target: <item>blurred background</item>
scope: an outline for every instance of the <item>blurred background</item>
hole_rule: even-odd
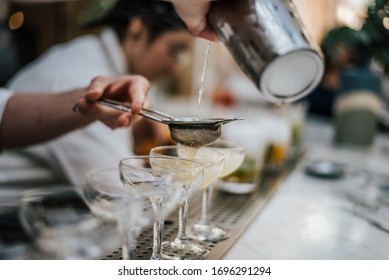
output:
[[[115,1],[111,0],[3,0],[0,3],[0,58],[1,64],[0,85],[5,85],[7,81],[16,71],[48,49],[52,45],[67,41],[86,32],[82,27],[84,23],[103,14]],[[388,37],[389,22],[387,1],[361,0],[294,0],[304,22],[318,44],[322,44],[328,32],[341,26],[364,32],[365,39],[370,40],[374,47],[373,51],[376,55],[376,59],[381,63],[379,71],[388,72],[389,62],[388,46],[389,42]],[[196,91],[198,87],[198,76],[203,63],[205,41],[199,39],[195,50],[193,63],[182,74],[169,84],[169,90],[175,93],[184,93],[189,94]],[[230,59],[222,44],[213,44],[211,51],[210,68],[221,61],[225,64],[226,58]],[[218,78],[213,77],[208,79],[207,83],[208,91],[217,86],[221,88],[223,78],[222,74],[227,75],[227,73],[220,73]]]
[[[302,19],[313,38],[321,48],[325,57],[326,71],[321,84],[306,98],[299,103],[304,103],[300,115],[306,113],[332,119],[334,112],[334,101],[341,86],[341,75],[344,70],[363,63],[374,76],[374,84],[379,79],[379,85],[371,87],[372,82],[368,80],[368,91],[378,95],[383,108],[387,107],[389,92],[389,0],[294,0]],[[17,71],[54,45],[68,41],[78,36],[92,32],[82,27],[87,23],[102,16],[114,5],[115,0],[1,0],[0,5],[0,86],[6,86],[8,81]],[[209,56],[204,85],[204,97],[201,110],[203,115],[232,116],[242,115],[247,118],[248,129],[253,128],[252,119],[256,126],[263,126],[258,117],[263,108],[269,108],[274,114],[274,105],[265,100],[255,86],[246,77],[237,66],[222,43],[211,43],[209,51]],[[192,52],[190,62],[178,75],[167,77],[155,84],[156,90],[150,94],[154,102],[154,106],[177,117],[198,113],[198,94],[208,41],[197,38]],[[384,124],[388,118],[381,114]],[[385,131],[387,125],[379,127]],[[192,106],[187,106],[188,102],[192,102]],[[101,31],[97,28],[93,32]],[[226,135],[233,134],[226,131]]]
[[[241,167],[216,188],[239,195],[252,192],[263,175],[279,173],[289,160],[295,163],[306,155],[308,160],[323,159],[349,164],[362,174],[364,170],[369,170],[368,180],[379,174],[385,177],[382,189],[388,194],[389,119],[389,0],[293,0],[306,27],[322,50],[325,66],[325,72],[321,82],[307,97],[292,104],[275,105],[266,100],[256,87],[240,70],[222,43],[209,43],[203,39],[196,39],[182,69],[177,75],[166,77],[155,82],[150,93],[154,108],[176,117],[196,116],[217,117],[244,117],[245,121],[234,122],[223,127],[223,138],[245,146],[245,158]],[[6,87],[17,72],[56,45],[67,42],[81,35],[92,33],[99,34],[100,28],[84,29],[85,24],[102,17],[114,6],[116,0],[0,0],[0,87]],[[289,214],[287,221],[293,223],[296,217],[312,221],[312,208],[300,208],[309,201],[316,205],[317,198],[327,190],[319,181],[307,182],[303,179],[294,183],[303,194],[301,202],[295,203],[300,207],[291,207],[283,201],[287,208],[273,212]],[[132,149],[137,154],[147,154],[152,147],[167,143],[171,144],[167,127],[163,130],[137,132]],[[338,228],[329,226],[329,235],[321,234],[315,241],[327,252],[328,243],[322,242],[325,235],[334,240],[334,255],[321,257],[338,258],[340,239],[346,247],[350,236],[333,238],[333,233],[348,234],[350,226],[348,217]],[[24,181],[19,170],[9,165],[11,161],[4,152],[1,157],[8,169],[0,165],[0,170],[7,175],[5,186],[22,177],[22,185],[33,180],[29,177]],[[383,205],[372,205],[371,209],[386,209],[380,212],[379,223],[374,220],[370,223],[377,227],[382,221],[386,222],[382,227],[387,235],[389,218],[388,198]],[[261,232],[269,230],[276,225],[283,226],[279,231],[276,226],[273,232],[288,232],[283,221],[274,220],[271,226],[261,226]],[[204,82],[204,95],[200,105],[199,94],[208,45],[209,53]],[[377,236],[367,232],[360,235],[377,242],[377,252],[386,250]],[[371,256],[370,248],[357,237],[355,243],[358,251],[370,250],[364,257]],[[367,196],[362,181],[359,202],[352,202],[360,208]],[[344,220],[319,214],[319,222]],[[342,182],[334,185],[334,195],[337,199]],[[316,213],[335,213],[338,207],[333,207]],[[276,254],[288,247],[279,242],[281,250],[268,250]],[[375,198],[383,197],[375,184]],[[300,245],[293,236],[287,244]],[[299,229],[294,232],[301,232],[305,242],[307,236],[306,231]],[[312,198],[306,199],[304,194],[312,190]],[[307,246],[306,252],[320,252]],[[54,172],[63,170],[54,163]],[[81,158],[90,158],[89,154],[76,155]],[[290,212],[291,208],[303,209],[299,212]],[[11,200],[3,195],[3,203]],[[349,144],[352,149],[341,150]],[[271,232],[269,239],[274,239],[275,234]],[[264,241],[260,246],[273,243]],[[315,228],[308,223],[307,229]],[[43,154],[38,149],[35,155]],[[174,59],[179,58],[176,51]],[[78,142],[81,148],[84,143]]]
[[[378,97],[383,109],[388,107],[389,91],[389,0],[293,0],[306,27],[323,52],[326,68],[321,84],[299,104],[297,112],[292,114],[303,120],[306,114],[332,119],[334,116],[335,100],[344,89],[359,92],[362,88],[370,96]],[[97,27],[93,30],[84,28],[85,24],[102,17],[114,6],[116,0],[0,0],[0,86],[6,86],[10,78],[20,69],[38,57],[52,46],[65,42],[84,34],[102,31]],[[245,122],[226,126],[225,133],[226,137],[242,142],[242,137],[234,138],[237,130],[247,126],[246,130],[251,131],[255,128],[263,132],[266,123],[272,123],[265,129],[281,135],[271,137],[285,138],[280,131],[286,130],[274,124],[274,116],[284,115],[291,122],[291,109],[278,110],[264,98],[256,87],[242,72],[231,57],[222,43],[211,43],[207,60],[205,80],[203,85],[204,95],[201,105],[201,113],[206,116],[226,117],[241,116],[246,118]],[[190,61],[177,75],[171,75],[153,84],[156,89],[149,92],[155,108],[177,117],[199,114],[199,92],[208,41],[196,38]],[[355,85],[355,81],[363,81],[359,78],[348,80],[341,75],[350,68],[357,77],[367,77],[363,84]],[[387,130],[389,122],[389,115],[379,113],[381,130]],[[369,105],[367,109],[374,118],[373,123],[368,126],[371,131],[375,126],[376,109]],[[292,132],[288,141],[297,134]],[[351,122],[355,124],[355,117],[351,117]],[[267,120],[269,110],[272,118]],[[367,139],[369,146],[373,140]],[[147,146],[142,139],[142,145]],[[345,127],[351,126],[346,122]],[[361,134],[367,134],[362,130]]]

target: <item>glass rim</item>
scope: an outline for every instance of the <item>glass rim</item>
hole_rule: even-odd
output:
[[[172,156],[162,155],[156,154],[158,155],[154,155],[148,154],[150,155],[137,155],[125,157],[120,159],[119,161],[119,165],[116,169],[120,169],[120,166],[131,167],[131,165],[124,162],[124,161],[132,159],[136,160],[139,159],[162,158],[160,159],[172,159],[172,160],[184,162],[191,163],[192,166],[188,167],[182,166],[179,168],[183,170],[197,168],[204,169],[204,167],[201,163],[194,160],[186,159]],[[144,168],[147,169],[147,167]]]
[[[204,158],[194,159],[179,158],[177,155],[177,157],[173,156],[169,156],[161,154],[155,154],[155,156],[164,156],[182,159],[200,163],[200,164],[202,163],[198,161],[214,161],[215,159]],[[156,150],[161,149],[176,149],[184,146],[176,145],[167,145],[163,146],[157,146],[151,149],[150,152],[150,153]],[[217,154],[219,154],[219,159],[224,161],[225,159],[225,157],[223,153],[212,148],[207,146],[205,146],[198,149],[202,149],[209,150]]]
[[[244,150],[244,145],[240,143],[235,142],[227,139],[217,139],[217,140],[204,147],[220,149],[239,149]],[[223,143],[224,143],[229,146],[223,147],[212,147],[212,145],[218,143],[218,142]]]

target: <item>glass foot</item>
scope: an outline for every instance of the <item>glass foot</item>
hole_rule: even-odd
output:
[[[194,224],[189,235],[191,238],[202,241],[214,242],[215,241],[220,241],[224,240],[228,238],[230,234],[227,231],[215,226],[211,224],[208,225],[204,224]]]
[[[189,240],[181,241],[176,241],[171,242],[166,241],[162,243],[162,258],[168,260],[189,260],[204,259],[208,256],[209,252],[208,248],[204,245]]]

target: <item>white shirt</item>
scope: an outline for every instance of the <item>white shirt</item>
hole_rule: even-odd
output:
[[[4,111],[9,99],[13,94],[14,93],[10,90],[4,89],[5,88],[0,88],[0,124],[1,124]]]
[[[85,182],[85,173],[92,168],[105,167],[117,167],[121,157],[132,155],[132,143],[130,129],[119,129],[113,130],[98,121],[86,127],[72,132],[48,142],[17,151],[8,152],[5,157],[0,157],[0,166],[3,170],[13,162],[17,162],[13,167],[18,166],[24,171],[30,167],[36,169],[38,166],[49,171],[51,177],[57,182],[63,182],[77,184]],[[87,86],[94,77],[101,75],[113,76],[126,74],[125,58],[117,37],[111,29],[105,29],[99,37],[90,35],[79,37],[67,43],[52,47],[43,55],[22,70],[11,81],[8,87],[16,91],[31,92],[57,92]],[[28,182],[28,176],[19,181]],[[10,162],[10,157],[16,158]],[[24,174],[31,174],[31,172],[24,172]]]

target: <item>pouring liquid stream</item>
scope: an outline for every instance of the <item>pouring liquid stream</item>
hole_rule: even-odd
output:
[[[208,60],[210,45],[211,41],[208,41],[205,53],[205,57],[201,75],[199,92],[198,93],[198,110],[196,118],[200,120],[201,118],[201,113],[200,115],[201,107],[201,102],[203,97],[204,91],[204,85],[206,76],[206,72]],[[184,146],[185,152],[184,158],[188,159],[194,159],[197,153],[198,149],[197,147]]]
[[[212,42],[208,41],[205,53],[205,57],[201,75],[200,86],[198,94],[198,109],[197,118],[200,119],[200,114],[201,102],[203,97],[204,91],[204,85],[206,76],[206,72],[208,60],[210,45],[210,43]]]

